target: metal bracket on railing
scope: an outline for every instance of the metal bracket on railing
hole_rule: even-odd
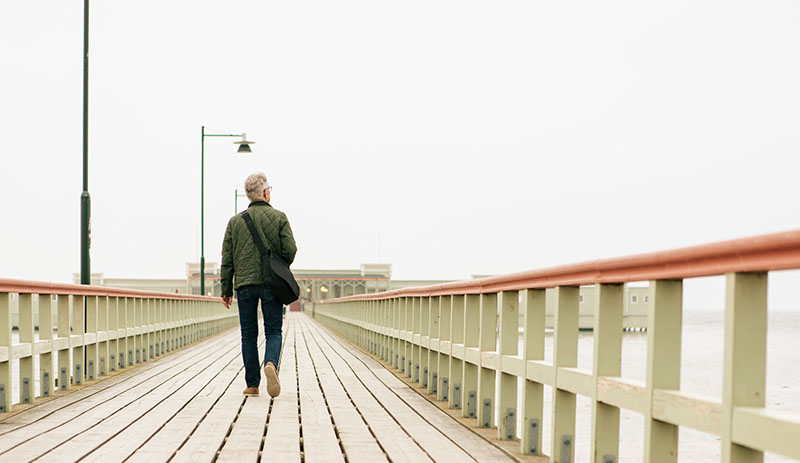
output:
[[[529,450],[532,455],[538,455],[538,443],[539,431],[538,433],[539,425],[539,419],[534,418],[530,419],[529,432]]]
[[[427,388],[428,386],[428,368],[424,366],[423,381],[422,387]]]
[[[395,354],[394,365],[397,366],[399,365],[399,354]]]
[[[516,418],[515,415],[515,408],[508,408],[506,418],[506,436],[507,440],[513,440],[515,437]]]
[[[474,391],[469,391],[468,398],[468,417],[473,418],[477,417],[476,416],[476,392]]]
[[[412,373],[412,363],[410,360],[408,363],[407,376],[410,377],[411,377]]]
[[[120,352],[119,355],[118,359],[119,361],[119,367],[120,369],[124,369],[125,367],[125,356],[124,352]]]
[[[5,407],[5,386],[4,384],[0,384],[0,413],[4,413],[6,412]]]
[[[60,390],[64,391],[67,390],[67,371],[66,367],[62,367],[60,370]]]
[[[82,365],[80,364],[76,364],[75,366],[74,383],[75,385],[79,385],[83,384]]]
[[[140,363],[140,350],[138,349],[136,349],[136,363]]]
[[[491,423],[491,416],[492,412],[491,403],[491,399],[486,397],[483,401],[483,420],[482,427],[486,427],[486,428],[490,427]]]
[[[607,454],[603,456],[603,463],[615,463],[616,461],[615,455]]]
[[[110,354],[110,361],[111,359],[110,366],[110,371],[114,372],[115,370],[116,372],[115,354]]]
[[[105,357],[102,357],[102,355],[99,359],[99,374],[100,376],[104,376],[106,375],[105,366]]]
[[[45,371],[44,373],[43,371],[42,388],[42,396],[45,397],[49,397],[50,395],[50,376],[49,372]]]
[[[94,361],[89,359],[88,364],[88,378],[91,382],[95,379],[94,374]]]
[[[22,403],[25,404],[30,404],[31,402],[30,385],[30,378],[25,377],[27,378],[23,378],[22,395]]]
[[[134,351],[130,350],[128,352],[128,366],[132,366],[134,364],[133,359],[133,352]]]
[[[562,436],[561,457],[560,463],[571,463],[571,458],[572,436],[567,434],[566,434]]]
[[[419,382],[419,364],[416,364],[415,367],[415,375],[414,382]]]
[[[448,400],[449,387],[448,386],[448,378],[443,376],[442,381],[442,385],[443,389],[442,394],[443,400],[446,401]]]
[[[154,348],[153,344],[150,344],[149,349],[149,357],[152,358],[154,357]]]
[[[460,409],[460,400],[461,396],[460,391],[460,385],[461,384],[457,383],[452,387],[454,388],[453,407],[455,409]]]

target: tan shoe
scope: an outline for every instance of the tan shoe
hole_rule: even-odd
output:
[[[267,391],[272,398],[276,397],[280,395],[281,388],[276,369],[272,362],[268,362],[264,368],[264,372],[267,380]]]
[[[243,395],[248,396],[258,396],[259,394],[259,388],[257,387],[248,387],[244,389],[243,394]]]

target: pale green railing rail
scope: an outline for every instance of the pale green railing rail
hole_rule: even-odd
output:
[[[800,268],[800,230],[668,251],[597,261],[476,280],[343,298],[313,305],[314,318],[382,358],[444,401],[485,427],[497,426],[498,439],[519,439],[523,454],[541,454],[544,384],[553,387],[551,461],[574,461],[577,394],[592,399],[591,454],[598,463],[614,462],[618,460],[620,408],[644,415],[644,462],[677,462],[679,426],[685,426],[720,436],[723,462],[761,462],[765,451],[800,459],[800,416],[765,409],[768,271]],[[680,375],[683,278],[726,275],[723,384],[721,401],[680,392]],[[650,280],[649,292],[646,381],[642,382],[621,378],[623,283]],[[596,285],[593,370],[577,369],[579,285]],[[553,362],[544,362],[545,308],[550,306],[555,314]],[[518,349],[518,328],[524,328],[522,348]],[[521,412],[523,426],[516,430],[517,417]],[[517,390],[519,377],[524,378],[522,390]],[[520,394],[522,410],[516,410]]]
[[[21,404],[34,403],[38,397],[47,397],[100,378],[120,369],[127,368],[160,356],[221,331],[238,325],[238,311],[235,305],[226,310],[218,298],[120,289],[97,286],[87,286],[0,279],[0,417],[12,411],[12,391],[18,390]],[[12,305],[18,305],[19,342],[12,342]],[[12,375],[12,361],[19,359],[19,375]],[[39,370],[34,372],[35,356],[39,361]],[[38,318],[38,339],[33,321]],[[35,385],[38,380],[40,386],[37,394]]]

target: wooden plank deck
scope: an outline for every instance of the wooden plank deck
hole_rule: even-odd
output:
[[[369,356],[303,314],[288,313],[284,327],[284,345],[280,362],[281,396],[270,400],[263,380],[259,397],[242,397],[244,385],[238,330],[231,330],[171,354],[32,407],[0,421],[0,461],[92,461],[193,462],[234,461],[238,463],[267,461],[296,462],[502,462],[523,461],[507,454],[457,421]]]

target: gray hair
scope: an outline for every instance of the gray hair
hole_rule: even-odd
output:
[[[267,176],[262,172],[258,172],[247,177],[244,184],[247,197],[250,201],[254,201],[263,199],[263,192],[268,186]]]

